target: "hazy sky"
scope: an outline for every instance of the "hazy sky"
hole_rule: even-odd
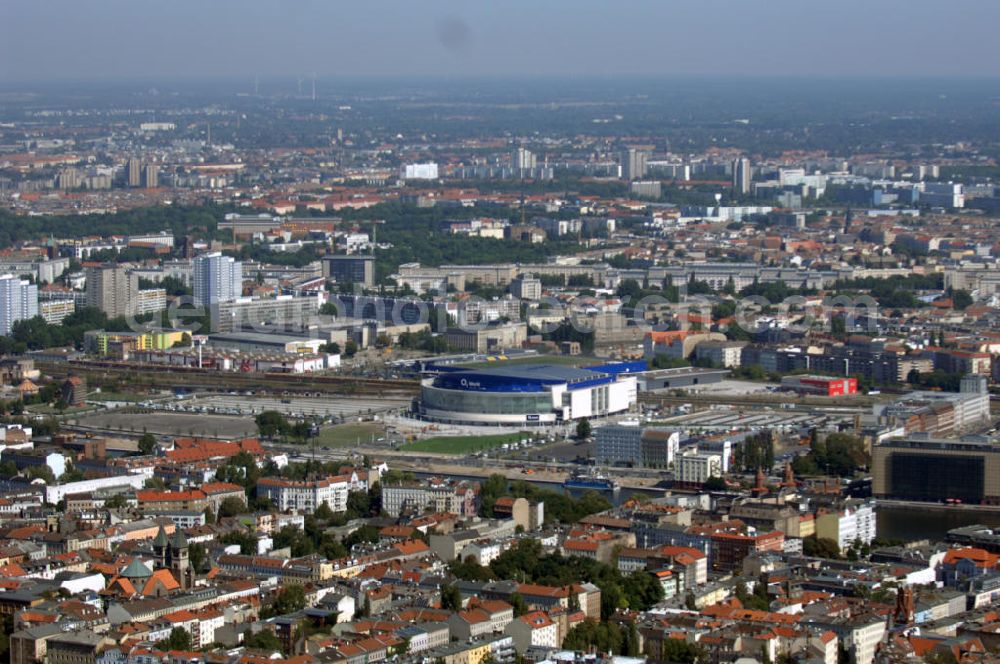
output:
[[[808,75],[847,76],[1000,75],[995,32],[1000,19],[1000,3],[995,0],[691,0],[357,0],[0,0],[0,82],[27,82],[51,79],[132,78],[296,75],[316,71],[320,76],[469,75]]]

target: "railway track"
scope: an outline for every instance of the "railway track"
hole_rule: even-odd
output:
[[[821,407],[830,408],[834,407],[864,409],[870,408],[874,400],[867,397],[847,401],[818,398],[800,398],[748,397],[717,395],[695,394],[680,396],[655,394],[646,392],[641,392],[638,397],[639,403],[679,405],[685,404],[700,405],[723,405],[762,408],[762,407],[781,408],[785,403],[798,408],[806,408]]]
[[[297,394],[321,393],[344,395],[369,395],[416,396],[419,392],[419,381],[367,378],[359,376],[295,374],[222,372],[206,369],[157,365],[145,365],[110,361],[74,360],[66,362],[36,362],[36,367],[44,374],[62,378],[72,374],[81,375],[89,381],[116,378],[132,386],[158,388],[185,388],[222,391],[234,390],[247,390]]]

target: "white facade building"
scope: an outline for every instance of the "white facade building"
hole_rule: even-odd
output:
[[[48,324],[53,325],[61,324],[64,319],[74,313],[76,309],[76,304],[74,299],[57,299],[53,300],[44,300],[39,303],[39,313]]]
[[[242,295],[242,264],[231,257],[225,256],[218,252],[201,255],[194,259],[193,272],[193,293],[196,303],[206,306],[213,306],[220,303],[234,301]]]
[[[77,482],[55,485],[45,485],[45,499],[47,503],[57,504],[68,495],[80,493],[87,493],[103,489],[129,486],[135,489],[142,489],[146,480],[153,476],[153,470],[152,466],[141,473],[115,476],[84,480]]]
[[[713,477],[721,477],[723,473],[722,455],[713,454],[687,453],[679,457],[676,476],[678,482],[686,484],[701,484]]]
[[[558,636],[558,625],[545,613],[541,611],[536,611],[521,616],[510,623],[505,630],[506,634],[513,638],[515,648],[518,653],[524,653],[529,647],[555,648],[559,647]]]
[[[368,247],[371,242],[368,233],[348,233],[340,238],[340,242],[344,247],[348,253],[352,253],[360,251]]]
[[[397,516],[407,510],[421,513],[429,508],[437,512],[447,512],[464,517],[472,517],[478,513],[478,492],[467,482],[454,482],[434,478],[425,483],[382,486],[382,512],[391,516]]]
[[[529,150],[519,146],[512,151],[511,162],[511,167],[516,170],[530,170],[537,167],[537,157]]]
[[[704,359],[710,361],[713,366],[728,368],[739,367],[741,363],[742,350],[747,344],[742,342],[732,341],[711,340],[700,342],[695,348],[695,357],[700,360]]]
[[[175,130],[176,126],[175,123],[165,122],[148,122],[140,124],[140,131],[144,132],[167,131]]]
[[[864,503],[856,505],[850,505],[841,510],[831,511],[817,516],[815,527],[817,537],[831,539],[837,542],[839,548],[843,551],[847,550],[856,540],[868,545],[875,539],[877,522],[875,507],[873,503]]]
[[[166,309],[166,289],[150,289],[148,290],[139,290],[134,293],[134,309],[136,314],[140,315],[158,312]]]
[[[348,477],[332,476],[325,479],[310,481],[296,481],[277,478],[261,478],[257,484],[258,494],[270,499],[279,511],[290,511],[299,510],[309,513],[313,512],[324,502],[335,512],[346,512],[349,489]]]
[[[38,315],[38,293],[37,286],[10,274],[0,276],[0,334],[9,335],[15,322],[32,318]]]
[[[541,281],[530,274],[523,274],[511,282],[510,287],[511,294],[516,298],[523,300],[537,300],[541,298],[543,290]]]
[[[45,456],[45,465],[49,467],[56,479],[60,478],[66,471],[66,457],[60,452],[53,452]]]
[[[467,544],[462,550],[458,556],[460,560],[466,560],[470,555],[480,566],[487,566],[507,549],[500,541],[484,539]]]
[[[751,165],[749,159],[744,158],[740,158],[732,161],[732,168],[733,188],[736,193],[743,195],[749,194],[751,189]]]
[[[432,162],[431,163],[413,164],[407,164],[401,167],[400,172],[400,178],[406,180],[434,180],[438,179],[438,165]]]

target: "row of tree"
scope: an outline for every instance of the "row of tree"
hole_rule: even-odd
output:
[[[175,205],[138,208],[105,214],[22,216],[13,214],[6,210],[0,210],[0,248],[9,247],[21,241],[46,238],[51,235],[62,237],[73,237],[148,234],[167,230],[177,238],[192,234],[202,236],[215,233],[218,222],[230,208],[210,204],[191,206]]]
[[[67,346],[81,347],[86,331],[102,329],[112,331],[126,331],[130,329],[128,321],[123,317],[109,319],[105,313],[96,308],[86,307],[77,310],[59,324],[49,324],[41,316],[14,322],[10,336],[0,337],[0,354],[18,354],[30,350]],[[149,317],[136,318],[139,322],[150,319]]]
[[[822,439],[816,430],[811,430],[809,443],[810,449],[808,454],[796,457],[791,464],[796,474],[807,475],[829,474],[844,477],[852,476],[858,468],[869,466],[870,458],[861,439],[847,433],[833,433]]]
[[[278,411],[268,410],[255,416],[255,421],[260,436],[271,439],[278,438],[290,438],[302,442],[309,438],[314,432],[313,424],[305,420],[291,421]]]
[[[599,493],[594,491],[586,492],[577,499],[552,490],[541,488],[524,481],[511,482],[503,475],[493,474],[481,484],[481,515],[488,517],[493,517],[493,508],[498,498],[506,496],[515,497],[523,497],[531,501],[545,503],[545,523],[575,523],[588,515],[607,510],[613,506]]]
[[[764,430],[750,436],[744,440],[743,444],[736,446],[734,453],[734,464],[737,469],[744,472],[754,472],[758,469],[770,470],[774,464],[774,448],[773,435],[770,430]]]

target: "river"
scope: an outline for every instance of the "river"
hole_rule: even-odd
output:
[[[948,530],[959,527],[977,524],[1000,527],[1000,510],[976,510],[959,507],[947,508],[908,507],[893,505],[879,505],[877,509],[877,534],[882,539],[898,539],[908,541],[925,539],[932,540],[944,540]]]

